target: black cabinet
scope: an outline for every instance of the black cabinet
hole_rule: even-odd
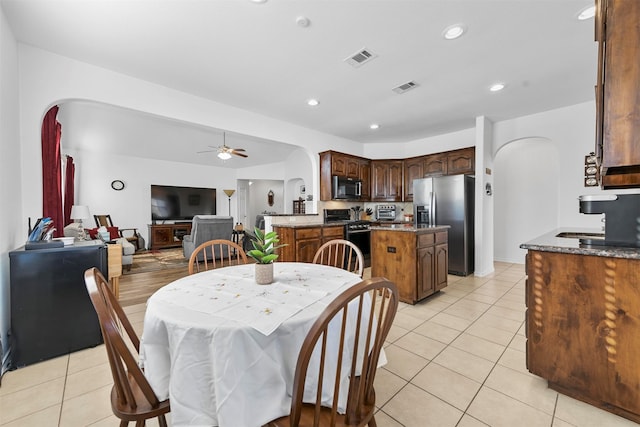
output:
[[[11,329],[9,333],[10,349],[10,370],[82,349],[98,345],[103,342],[98,319],[84,284],[84,273],[86,269],[96,266],[107,278],[107,248],[103,242],[90,241],[90,242],[59,248],[28,250],[21,248],[10,252]]]

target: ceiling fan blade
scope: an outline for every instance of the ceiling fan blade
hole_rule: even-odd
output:
[[[248,155],[241,153],[237,152],[234,150],[232,150],[231,153],[238,156],[246,158],[248,157]]]
[[[214,152],[218,150],[206,150],[204,151],[198,151],[195,153],[205,153]]]
[[[232,150],[237,151],[242,151],[242,152],[246,151],[245,149],[241,148],[235,148]]]

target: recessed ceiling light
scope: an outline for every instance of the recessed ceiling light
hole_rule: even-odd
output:
[[[577,18],[579,20],[586,20],[594,17],[595,15],[595,6],[593,5],[588,7],[587,7],[582,10],[578,13]]]
[[[463,35],[466,31],[466,26],[462,24],[457,24],[447,27],[443,32],[443,37],[448,40],[452,40],[458,38]]]
[[[372,123],[369,127],[371,128],[369,129],[376,130],[380,128],[380,125],[376,123]]]
[[[503,83],[496,83],[492,85],[491,85],[489,89],[492,92],[497,92],[502,90],[505,88],[505,84]]]
[[[305,28],[309,26],[310,25],[310,21],[307,17],[303,16],[298,16],[296,19],[296,24],[301,27]]]
[[[319,105],[319,101],[316,99],[309,99],[307,102],[308,105],[311,106],[315,106]]]

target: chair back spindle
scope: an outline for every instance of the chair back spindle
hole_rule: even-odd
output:
[[[246,254],[241,246],[229,240],[221,239],[215,239],[203,243],[196,248],[191,255],[189,261],[189,274],[192,274],[217,268],[234,265],[246,264],[248,261]],[[202,261],[198,262],[199,254],[201,254]]]

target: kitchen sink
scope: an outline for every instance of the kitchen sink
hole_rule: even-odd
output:
[[[556,235],[556,237],[564,238],[568,238],[579,239],[580,244],[585,245],[596,245],[598,246],[605,245],[605,233],[579,232],[561,232]]]
[[[589,239],[596,240],[604,240],[605,238],[604,233],[577,232],[561,232],[556,235],[556,237],[567,238]]]

